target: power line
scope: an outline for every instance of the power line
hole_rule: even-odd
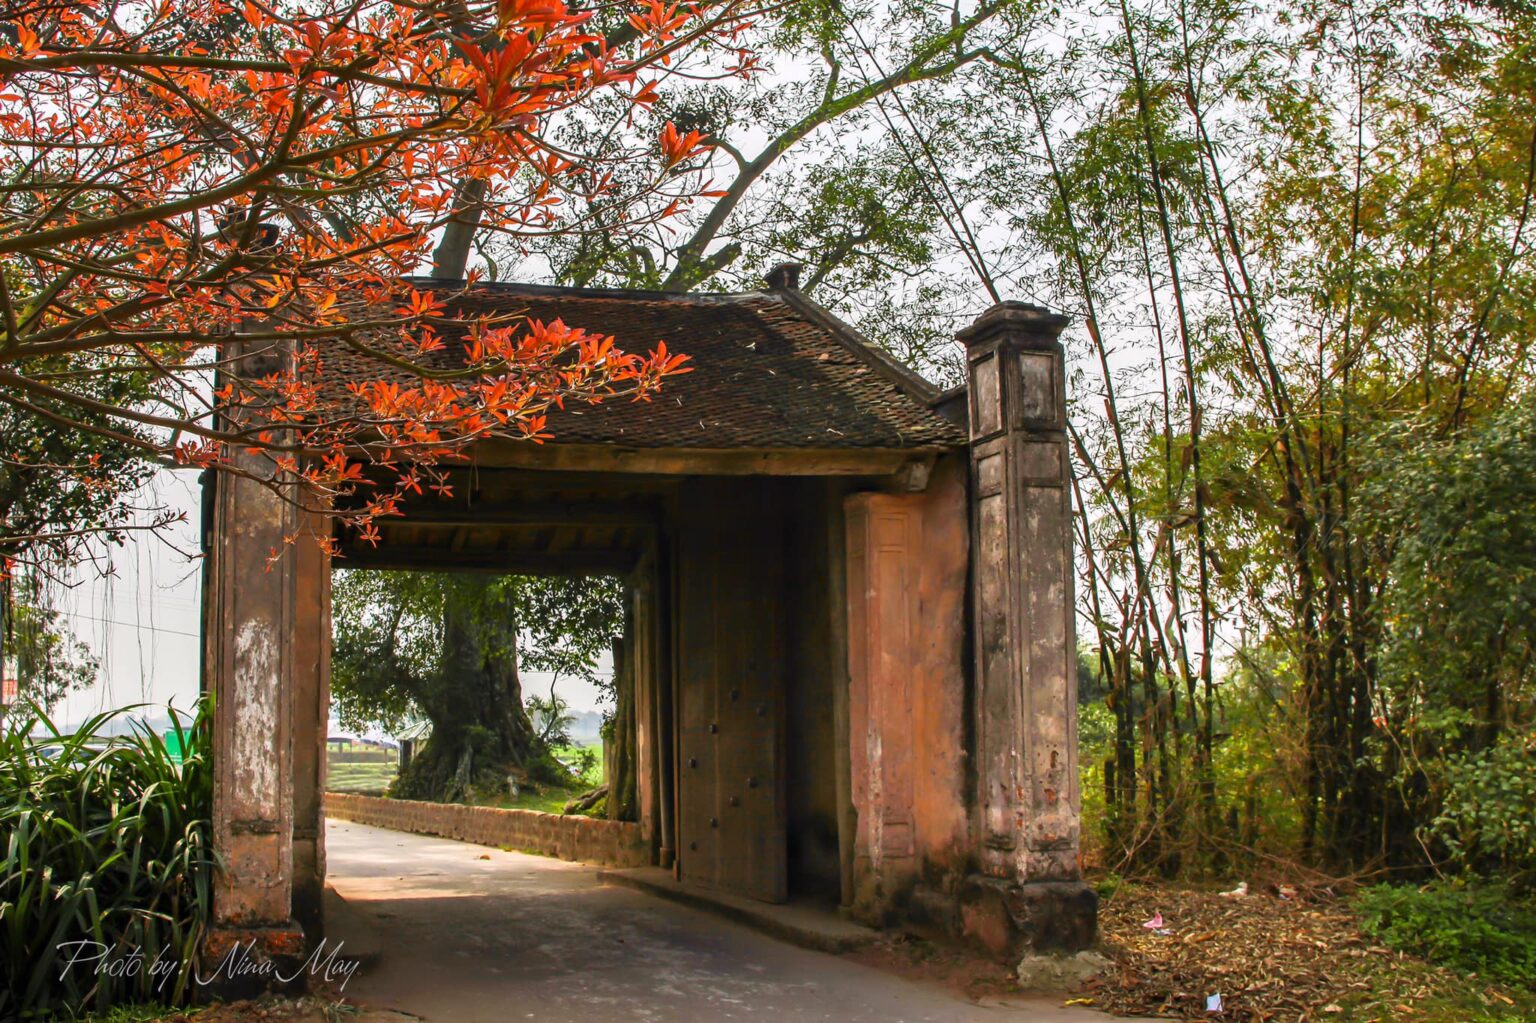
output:
[[[70,617],[81,618],[89,621],[120,626],[127,628],[172,634],[196,639],[201,638],[199,633],[190,632],[139,623],[130,623],[122,621],[89,615],[79,612],[65,610],[56,612]]]

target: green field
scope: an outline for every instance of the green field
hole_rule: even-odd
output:
[[[328,744],[326,787],[328,791],[374,794],[383,794],[397,774],[397,756],[394,751],[357,743]]]

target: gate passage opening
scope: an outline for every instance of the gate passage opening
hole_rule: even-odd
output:
[[[606,818],[634,823],[656,862],[685,882],[773,902],[806,897],[835,907],[842,899],[844,860],[839,838],[837,757],[835,687],[840,678],[842,594],[834,585],[832,533],[844,494],[822,478],[712,480],[677,476],[571,480],[567,473],[505,468],[456,472],[448,498],[422,497],[376,525],[376,541],[339,535],[339,614],[332,655],[333,684],[382,712],[398,711],[409,689],[438,701],[433,742],[411,738],[413,760],[395,793],[406,798],[494,799],[495,778],[486,778],[473,759],[518,760],[519,728],[544,729],[543,711],[519,721],[528,678],[515,662],[487,660],[481,646],[510,643],[529,621],[501,629],[477,619],[504,599],[507,620],[519,614],[516,578],[537,575],[617,581],[612,592],[582,586],[611,616],[613,719],[606,750]],[[440,630],[441,665],[412,661],[408,649],[434,639],[417,634],[425,627]],[[514,767],[524,789],[559,785],[547,763]],[[466,738],[441,732],[472,727],[502,743],[494,750],[475,750]],[[456,620],[428,622],[438,606]]]
[[[486,571],[431,572],[346,569],[341,560],[332,575],[331,730],[327,752],[326,792],[560,812],[571,802],[581,811],[613,812],[613,819],[634,820],[633,687],[624,654],[629,625],[624,580],[614,576],[563,577],[508,575]],[[615,798],[605,798],[610,773]]]

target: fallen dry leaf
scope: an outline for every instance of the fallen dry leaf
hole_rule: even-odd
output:
[[[1174,890],[1161,886],[1126,885],[1101,905],[1100,924],[1105,946],[1117,965],[1091,986],[1098,1007],[1120,1014],[1208,1020],[1207,997],[1213,991],[1222,991],[1223,1019],[1254,1023],[1322,1019],[1322,1006],[1336,1005],[1359,979],[1338,969],[1339,963],[1396,955],[1368,945],[1343,902],[1323,895],[1324,902],[1304,903],[1255,889],[1242,899],[1211,892]],[[1161,923],[1182,937],[1160,937],[1146,926],[1161,911]]]

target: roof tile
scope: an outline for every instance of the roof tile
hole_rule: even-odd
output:
[[[808,314],[776,292],[688,295],[478,283],[452,305],[458,316],[509,312],[546,322],[559,318],[569,325],[612,336],[625,351],[647,351],[664,340],[669,350],[689,355],[692,372],[669,378],[648,401],[622,399],[552,411],[547,422],[554,443],[603,443],[637,447],[764,448],[925,448],[964,445],[965,433],[938,414],[858,338]],[[327,361],[333,381],[387,378],[396,374],[358,353],[348,351]],[[420,281],[417,286],[448,287],[442,282]]]

